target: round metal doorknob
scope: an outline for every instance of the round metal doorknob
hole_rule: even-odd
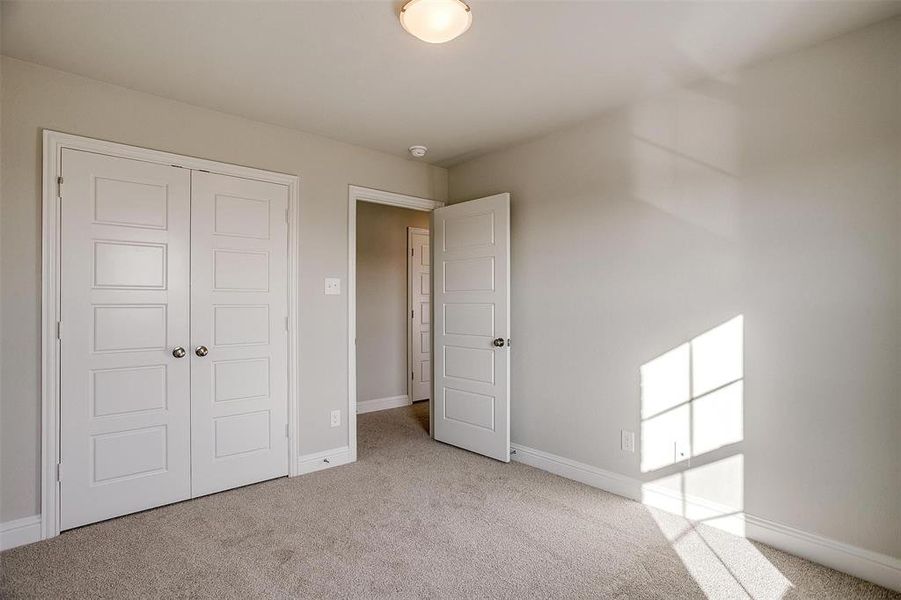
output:
[[[496,347],[504,347],[505,345],[505,339],[503,338],[497,338],[493,340],[493,345]]]
[[[207,347],[200,345],[202,346],[198,346],[195,350],[195,354],[200,357],[203,357],[207,355],[209,351]]]
[[[186,354],[186,350],[182,347],[177,347],[173,349],[172,354],[175,358],[183,358]]]

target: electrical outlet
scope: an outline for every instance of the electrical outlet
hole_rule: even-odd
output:
[[[623,430],[621,432],[621,449],[627,452],[634,453],[635,449],[635,436],[634,432]]]
[[[341,409],[331,411],[330,418],[330,425],[332,428],[337,427],[341,425]]]

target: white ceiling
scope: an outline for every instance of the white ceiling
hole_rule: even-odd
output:
[[[447,166],[471,156],[584,120],[651,91],[712,75],[901,13],[901,2],[834,1],[822,2],[690,2],[682,1],[528,2],[470,1],[474,18],[470,31],[446,45],[427,45],[404,32],[396,16],[400,2],[375,0],[356,2],[4,2],[2,9],[2,52],[7,55],[181,101],[403,155],[411,144],[429,146],[427,161]]]

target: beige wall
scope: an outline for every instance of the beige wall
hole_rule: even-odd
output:
[[[2,66],[2,238],[2,313],[0,408],[2,442],[0,468],[0,522],[38,513],[39,484],[38,477],[40,417],[40,218],[41,128],[51,129],[155,149],[299,175],[300,185],[300,428],[300,452],[305,454],[347,445],[347,297],[323,295],[323,279],[331,275],[347,279],[347,200],[349,183],[439,200],[446,196],[446,170],[284,128],[267,125],[133,91],[3,57]],[[329,411],[342,408],[342,427],[329,428]]]
[[[735,482],[745,512],[874,551],[901,557],[901,192],[901,20],[895,19],[723,77],[625,107],[590,123],[453,167],[448,175],[452,202],[507,191],[512,194],[512,441],[645,481],[681,475],[684,465],[642,474],[639,455],[620,451],[620,430],[641,431],[641,366],[739,314],[744,317],[744,441],[697,458],[691,468],[738,455],[744,466]]]
[[[366,202],[357,202],[357,288],[357,401],[364,401],[407,394],[408,369],[407,360],[407,227],[429,228],[430,213]]]

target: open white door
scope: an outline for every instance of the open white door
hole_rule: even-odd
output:
[[[510,247],[509,194],[505,193],[436,209],[433,214],[434,260],[433,332],[434,380],[434,439],[506,462],[509,461],[510,430],[509,425]]]

